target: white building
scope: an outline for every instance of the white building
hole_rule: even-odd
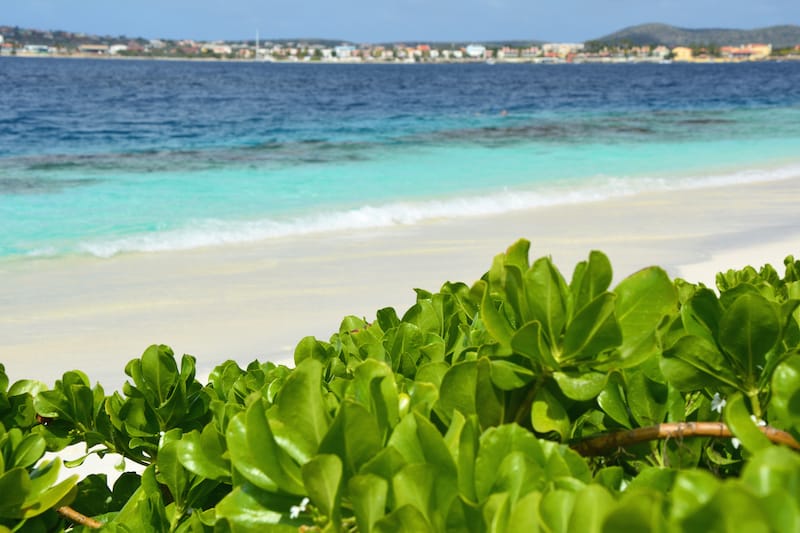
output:
[[[480,58],[484,57],[486,51],[486,47],[482,45],[475,44],[471,44],[466,47],[465,52],[469,57],[474,58]]]
[[[341,59],[353,57],[355,51],[355,47],[350,45],[342,45],[334,47],[336,57]]]
[[[47,54],[51,52],[50,48],[46,45],[28,44],[23,47],[23,52],[31,54]]]
[[[115,45],[111,45],[109,48],[109,54],[111,55],[115,55],[128,50],[128,45],[116,44]]]

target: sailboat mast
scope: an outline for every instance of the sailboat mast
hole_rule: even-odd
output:
[[[256,30],[256,40],[254,58],[255,61],[258,61],[259,45],[259,30]]]

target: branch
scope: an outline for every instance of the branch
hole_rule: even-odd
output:
[[[72,522],[93,529],[98,529],[104,525],[100,522],[82,514],[68,506],[64,506],[56,509],[57,513]]]
[[[598,456],[617,449],[652,440],[663,440],[673,438],[708,437],[730,438],[734,436],[726,424],[722,422],[682,422],[678,423],[667,423],[597,436],[574,443],[571,447],[583,456]],[[800,450],[800,443],[787,432],[768,426],[758,428],[771,442],[788,446],[793,449]]]

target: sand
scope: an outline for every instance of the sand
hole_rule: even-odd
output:
[[[780,266],[784,255],[800,253],[800,177],[781,181],[685,191],[658,192],[595,202],[514,212],[497,216],[438,220],[410,226],[317,235],[187,251],[123,255],[108,259],[93,258],[43,259],[0,263],[0,357],[11,380],[34,377],[50,384],[68,369],[79,368],[111,390],[125,382],[124,365],[152,343],[169,344],[177,354],[189,353],[197,357],[200,376],[230,357],[243,365],[254,359],[290,364],[296,342],[308,334],[327,340],[346,314],[372,318],[378,308],[392,306],[401,314],[414,302],[414,287],[437,290],[445,280],[473,282],[490,266],[492,258],[521,236],[532,241],[532,257],[550,255],[568,278],[575,263],[597,248],[610,256],[617,282],[638,269],[658,263],[672,275],[712,285],[717,270],[769,262]]]

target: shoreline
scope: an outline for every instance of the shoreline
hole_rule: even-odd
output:
[[[50,384],[68,370],[79,368],[110,391],[125,382],[124,365],[154,342],[170,345],[178,355],[188,353],[197,356],[199,377],[230,357],[243,366],[254,359],[291,365],[294,346],[306,334],[327,340],[347,314],[370,318],[382,307],[394,307],[401,316],[414,302],[413,287],[436,290],[446,281],[474,282],[489,268],[493,257],[521,237],[531,241],[531,259],[549,254],[568,280],[575,264],[596,248],[608,254],[615,272],[614,284],[641,268],[657,263],[672,276],[713,285],[715,271],[772,262],[781,274],[784,255],[800,255],[800,176],[776,181],[689,190],[652,192],[578,204],[569,204],[470,218],[436,220],[410,225],[292,237],[175,252],[129,253],[106,259],[79,257],[0,263],[4,288],[0,301],[0,358],[11,381],[32,377]]]
[[[74,261],[96,259],[105,260],[145,254],[177,253],[279,242],[283,239],[323,239],[345,233],[388,231],[398,228],[448,221],[456,223],[473,219],[510,216],[531,211],[621,200],[642,195],[666,193],[683,194],[723,187],[753,186],[794,179],[800,175],[800,158],[787,158],[741,165],[711,166],[699,173],[696,169],[671,172],[669,176],[656,174],[636,179],[593,178],[576,183],[554,181],[547,183],[513,186],[481,192],[469,191],[459,195],[447,196],[439,194],[416,198],[400,198],[383,202],[366,200],[356,206],[294,213],[290,216],[272,216],[265,214],[248,218],[225,220],[223,229],[204,229],[195,225],[172,228],[158,232],[127,235],[105,235],[52,247],[45,243],[37,250],[0,257],[0,271],[15,264],[26,264],[31,261]]]
[[[263,64],[287,64],[310,65],[316,64],[337,65],[471,65],[481,64],[496,65],[542,65],[546,66],[561,65],[683,65],[691,64],[707,65],[800,62],[800,55],[767,58],[756,60],[672,61],[664,62],[650,59],[642,60],[633,59],[561,61],[547,61],[527,59],[523,60],[495,59],[490,62],[484,59],[444,60],[426,61],[370,60],[310,60],[306,61],[294,60],[261,60],[233,58],[193,57],[176,57],[164,56],[158,57],[80,54],[17,54],[11,55],[2,55],[1,57],[32,59],[80,59],[150,61],[217,63]]]

